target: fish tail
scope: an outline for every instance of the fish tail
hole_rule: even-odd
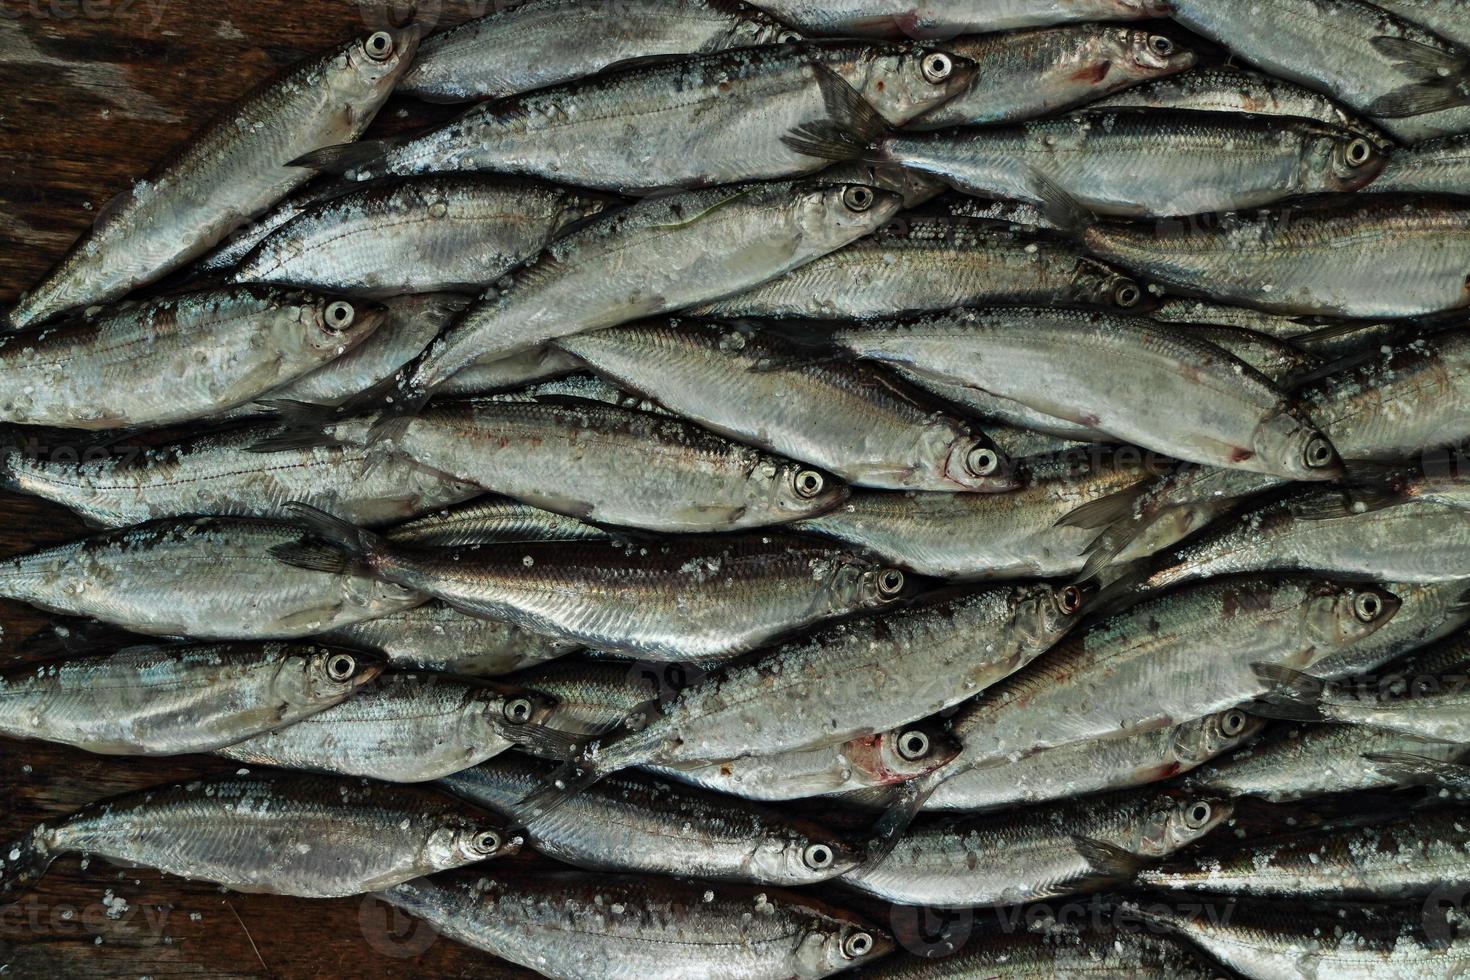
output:
[[[329,551],[335,551],[339,556],[336,569],[320,567],[321,561],[327,561],[311,544],[278,546],[271,551],[277,558],[297,567],[329,571],[339,570],[346,565],[342,557],[361,562],[369,567],[380,565],[385,555],[383,540],[373,533],[304,503],[292,502],[286,505],[286,510],[324,541]]]
[[[330,430],[331,423],[342,414],[335,407],[283,399],[262,399],[257,404],[271,412],[276,423],[271,431],[246,447],[246,451],[253,453],[268,453],[307,449],[341,444]]]
[[[564,763],[547,776],[543,785],[526,796],[517,804],[516,813],[520,820],[527,823],[548,815],[610,774],[612,769],[597,764],[584,752],[576,758]]]
[[[429,398],[429,393],[420,391],[396,396],[382,408],[367,434],[367,444],[372,445],[380,442],[389,441],[395,442],[401,440],[408,427],[422,410]]]
[[[873,144],[892,130],[885,118],[856,90],[842,77],[824,65],[814,63],[813,68],[824,103],[825,117],[800,124],[781,137],[783,144],[795,152],[823,160],[840,162],[860,159],[870,162],[885,162],[881,150]]]
[[[1455,108],[1470,103],[1470,95],[1463,89],[1468,62],[1465,55],[1400,37],[1378,36],[1369,42],[1379,53],[1395,60],[1395,68],[1413,81],[1374,100],[1367,108],[1368,115],[1384,118],[1403,118]]]
[[[865,866],[873,866],[889,856],[902,838],[904,833],[923,808],[927,801],[937,789],[950,776],[942,768],[901,785],[885,811],[874,824],[867,848]]]
[[[1265,663],[1252,663],[1252,671],[1269,688],[1251,707],[1253,713],[1276,719],[1296,721],[1326,721],[1321,703],[1325,690],[1325,682],[1311,675],[1275,664]]]
[[[12,845],[8,851],[0,855],[0,894],[13,892],[28,887],[44,875],[55,858],[47,843],[47,828],[42,824],[33,829],[29,835]]]
[[[402,144],[404,140],[391,138],[340,144],[316,149],[288,162],[286,166],[303,168],[331,174],[356,176],[364,179],[369,172],[380,168],[391,151]]]

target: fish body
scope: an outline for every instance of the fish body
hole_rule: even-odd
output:
[[[327,636],[348,646],[381,652],[397,668],[415,670],[436,670],[464,676],[495,676],[519,670],[574,652],[580,645],[525,629],[513,623],[467,615],[441,603],[430,602],[337,627]]]
[[[1146,932],[1129,930],[1075,931],[1067,927],[1043,928],[993,930],[969,937],[962,949],[944,956],[889,958],[860,974],[866,980],[976,980],[981,977],[996,980],[1047,980],[1059,976],[1084,976],[1107,980],[1219,980],[1219,971],[1180,941]]]
[[[1470,135],[1459,135],[1425,142],[1415,146],[1395,151],[1384,170],[1370,186],[1372,192],[1389,192],[1470,196]]]
[[[396,543],[419,547],[457,547],[481,544],[519,543],[543,541],[591,541],[608,539],[610,532],[567,516],[544,510],[503,497],[483,495],[474,500],[402,523],[385,532],[385,537]]]
[[[1003,31],[1081,21],[1123,21],[1168,16],[1170,4],[1153,0],[1007,0],[996,2],[989,0],[931,0],[918,4],[905,0],[767,0],[763,7],[787,23],[811,35],[950,38],[956,35]]]

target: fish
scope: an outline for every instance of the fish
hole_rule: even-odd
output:
[[[427,789],[291,773],[266,771],[210,777],[137,791],[84,807],[72,814],[38,825],[9,850],[0,885],[8,892],[33,884],[60,854],[81,852],[119,864],[151,867],[171,875],[217,883],[234,891],[325,898],[349,896],[392,886],[421,875],[516,853],[522,840],[510,834],[503,822]]]
[[[1261,732],[1267,721],[1233,708],[1174,726],[1120,737],[1083,741],[1061,746],[1006,764],[966,771],[944,782],[924,804],[924,810],[961,811],[995,810],[1023,804],[1034,804],[1136,788],[1178,776],[1237,748]]]
[[[311,181],[304,187],[281,200],[268,210],[233,231],[215,248],[189,266],[189,274],[200,277],[229,272],[262,241],[277,229],[318,203],[358,188],[357,182],[334,177]]]
[[[90,430],[108,430],[165,425],[208,417],[246,402],[317,369],[366,340],[385,320],[385,311],[374,303],[258,286],[234,286],[100,310],[95,317],[73,318],[55,326],[0,335],[0,422]]]
[[[658,874],[789,887],[815,884],[842,876],[858,866],[862,855],[835,835],[812,822],[733,801],[716,794],[670,784],[639,774],[622,774],[584,792],[560,810],[543,818],[524,813],[518,803],[555,768],[554,764],[509,753],[440,780],[439,787],[478,806],[504,814],[512,821],[523,822],[530,846],[538,852],[585,870]]]
[[[612,729],[632,713],[664,699],[704,673],[697,665],[677,663],[649,663],[583,655],[568,657],[529,667],[502,681],[540,693],[555,701],[555,708],[545,723],[546,728],[575,735],[597,734]],[[542,758],[559,758],[561,747],[528,740],[517,747],[519,751]]]
[[[941,38],[1085,21],[1125,21],[1168,16],[1171,6],[1163,0],[1072,0],[1060,4],[1052,0],[1004,0],[1000,3],[965,0],[940,0],[917,7],[909,0],[768,0],[761,6],[789,25],[811,35]]]
[[[1264,206],[1291,196],[1328,192],[1349,193],[1367,185],[1383,168],[1385,155],[1370,139],[1346,130],[1294,118],[1163,109],[1085,110],[1063,117],[1033,120],[1005,127],[963,128],[916,134],[895,133],[876,142],[873,159],[932,174],[961,192],[1046,203],[1049,189],[1055,187],[1094,214],[1140,218],[1191,215]]]
[[[828,513],[792,523],[792,529],[830,537],[877,554],[903,568],[922,574],[950,579],[1054,578],[1077,574],[1084,565],[1086,548],[1095,532],[1055,525],[1081,502],[1100,499],[1151,478],[1159,464],[1134,448],[1065,450],[1053,456],[1018,460],[1019,489],[1001,494],[977,494],[857,492]]]
[[[480,400],[436,402],[411,419],[391,447],[418,464],[541,508],[589,522],[648,530],[686,533],[746,529],[775,525],[828,510],[847,496],[847,485],[819,469],[725,439],[678,418],[588,401],[560,398],[528,400]],[[309,445],[321,444],[323,429],[303,433]],[[281,442],[262,443],[271,449],[296,444],[290,433]],[[327,432],[339,432],[338,423],[330,423]],[[341,432],[358,433],[355,423]]]
[[[824,977],[879,958],[895,948],[888,935],[860,918],[819,903],[801,894],[748,885],[702,883],[654,876],[611,875],[579,871],[550,871],[512,878],[481,876],[474,880],[417,879],[378,893],[378,898],[429,923],[436,931],[471,947],[535,970],[544,976],[572,980],[617,964],[620,972],[653,980],[722,975],[763,980]]]
[[[1390,901],[1428,898],[1429,894],[1470,887],[1470,825],[1452,811],[1434,811],[1366,826],[1291,835],[1283,840],[1248,843],[1214,856],[1179,856],[1163,865],[1143,869],[1136,879],[1141,886],[1166,892],[1324,900]]]
[[[777,183],[699,191],[645,200],[569,233],[512,275],[507,287],[488,290],[440,339],[401,371],[392,392],[397,413],[409,414],[450,377],[477,361],[506,357],[562,337],[612,326],[710,301],[755,286],[845,245],[889,221],[902,201],[897,193],[860,184],[838,185]]]
[[[1246,61],[1274,75],[1331,95],[1369,116],[1399,118],[1470,105],[1470,56],[1436,35],[1396,17],[1374,5],[1356,0],[1289,0],[1249,18],[1240,18],[1238,7],[1224,0],[1175,0],[1170,16],[1191,30],[1226,46]]]
[[[340,553],[305,539],[306,531],[300,524],[248,518],[187,518],[162,520],[116,530],[0,560],[0,594],[55,613],[92,618],[149,636],[188,636],[200,640],[259,640],[303,638],[419,605],[428,597],[376,579],[340,559]],[[273,548],[318,555],[319,570],[309,571],[288,566],[274,555]]]
[[[210,751],[333,708],[378,677],[384,664],[369,656],[312,644],[233,644],[141,645],[54,662],[12,667],[0,674],[0,730],[9,737],[57,742],[98,753],[117,755],[170,755]]]
[[[337,559],[359,563],[388,582],[436,597],[458,610],[485,618],[507,620],[530,630],[613,653],[656,660],[706,661],[748,652],[782,634],[830,618],[894,603],[904,592],[905,574],[827,546],[767,537],[715,541],[524,543],[512,548],[419,549],[400,546],[300,503],[290,509],[319,535],[342,549]],[[282,548],[282,560],[318,568],[316,557]]]
[[[960,745],[947,735],[942,726],[929,720],[825,747],[751,756],[714,763],[651,768],[654,773],[667,778],[744,799],[773,802],[821,797],[843,798],[870,792],[883,792],[909,779],[919,777],[948,762],[960,751]]]
[[[1148,311],[1151,318],[1164,322],[1232,327],[1268,337],[1310,355],[1322,364],[1331,364],[1346,357],[1399,339],[1404,325],[1394,320],[1349,321],[1270,313],[1246,307],[1230,306],[1188,297],[1163,297]]]
[[[1145,310],[1148,298],[1140,283],[1116,269],[1085,256],[1062,236],[985,220],[951,216],[902,214],[873,234],[752,289],[683,312],[694,317],[847,320],[875,319],[908,313],[937,312],[963,306],[1051,304],[1096,306],[1117,311]]]
[[[393,673],[359,695],[308,718],[263,732],[217,749],[215,754],[247,764],[326,772],[397,783],[428,782],[474,766],[512,747],[502,732],[505,725],[542,724],[555,704],[535,692],[499,689],[432,673]]]
[[[1367,190],[1377,193],[1382,192],[1470,196],[1470,134],[1439,138],[1394,151],[1384,170]]]
[[[1145,905],[1122,901],[1114,908],[1137,928],[1160,929],[1180,935],[1243,976],[1262,978],[1331,977],[1335,980],[1361,980],[1394,976],[1450,979],[1463,973],[1470,962],[1470,944],[1449,916],[1433,917],[1427,909],[1343,904],[1315,905],[1297,900],[1279,903],[1256,900],[1247,902],[1179,903],[1151,902]]]
[[[62,260],[8,312],[8,323],[13,329],[39,324],[68,310],[115,301],[137,287],[156,280],[208,251],[243,221],[263,211],[312,177],[311,171],[293,166],[294,158],[321,147],[355,140],[367,127],[415,55],[422,28],[412,26],[376,31],[301,63],[280,78],[262,84],[227,109],[147,177],[134,183],[110,202]]]
[[[270,422],[227,429],[181,441],[77,459],[69,454],[44,460],[18,450],[0,453],[0,486],[61,504],[97,527],[122,527],[161,518],[210,515],[288,519],[284,503],[302,499],[369,526],[398,521],[473,498],[481,492],[477,485],[448,477],[385,450],[344,444],[256,453],[251,448],[275,432]]]
[[[1223,798],[1144,791],[1115,794],[975,816],[926,819],[909,828],[891,855],[869,863],[842,879],[851,887],[899,904],[932,908],[964,908],[1018,904],[1086,892],[1130,880],[1144,867],[1200,840],[1231,816],[1232,804]]]
[[[626,325],[560,339],[558,345],[616,384],[642,393],[668,409],[724,436],[818,466],[852,485],[915,490],[997,492],[1016,486],[1007,473],[1009,463],[980,431],[962,419],[928,404],[870,365],[848,362],[815,363],[799,346],[783,342],[778,329],[767,333],[735,325],[673,321]]]
[[[1147,227],[1097,222],[1082,231],[1082,243],[1089,252],[1164,287],[1285,315],[1360,318],[1402,318],[1470,307],[1470,289],[1463,270],[1470,265],[1470,246],[1460,233],[1470,217],[1464,205],[1449,199],[1368,193],[1297,202],[1271,209],[1227,214],[1215,219],[1172,220]]]
[[[1470,623],[1470,587],[1454,579],[1439,582],[1417,583],[1389,581],[1382,584],[1400,599],[1400,608],[1389,623],[1340,654],[1323,659],[1309,669],[1312,677],[1332,679],[1376,671],[1410,653],[1444,638]]]
[[[398,81],[396,91],[433,102],[457,102],[500,97],[547,87],[596,73],[625,62],[654,57],[800,41],[800,35],[753,5],[733,0],[678,0],[674,3],[638,0],[605,7],[568,0],[536,0],[489,13],[423,39],[413,64]]]
[[[879,131],[906,122],[963,91],[975,70],[973,63],[937,48],[859,41],[765,45],[637,63],[535,91],[478,104],[451,121],[421,133],[329,147],[301,156],[294,165],[362,179],[437,171],[474,170],[520,174],[593,189],[635,194],[798,176],[818,171],[830,161],[855,160]]]
[[[581,645],[528,630],[513,623],[471,616],[434,601],[335,627],[323,637],[357,649],[373,650],[385,656],[397,669],[430,670],[471,677],[495,677],[561,657],[580,649]]]
[[[314,205],[273,232],[240,261],[230,276],[234,282],[288,285],[371,298],[425,292],[477,292],[538,253],[570,227],[607,209],[609,198],[523,178],[498,178],[475,174],[432,174],[400,180],[371,183]]]
[[[1193,67],[1198,57],[1187,43],[1160,31],[1101,23],[1083,24],[961,37],[945,42],[945,49],[982,66],[965,92],[922,115],[907,128],[918,130],[1016,122],[1069,110],[1148,80],[1163,78]]]
[[[607,530],[578,520],[495,495],[482,495],[468,502],[440,510],[397,525],[384,532],[384,537],[395,544],[417,547],[461,547],[473,545],[549,541],[595,541],[608,539],[611,534]]]
[[[1458,0],[1375,0],[1374,5],[1404,20],[1421,26],[1439,35],[1450,42],[1463,48],[1470,48],[1470,26],[1463,17],[1464,11]]]
[[[1197,338],[1181,326],[1104,313],[1022,307],[961,311],[896,322],[884,321],[838,329],[832,342],[860,358],[905,365],[908,369],[1017,402],[1037,411],[1182,460],[1312,481],[1332,479],[1343,471],[1333,446],[1269,379],[1220,347]],[[1099,358],[1110,364],[1112,371],[1097,372]]]

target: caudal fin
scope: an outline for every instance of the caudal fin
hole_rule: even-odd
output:
[[[348,175],[363,179],[373,176],[381,176],[386,173],[388,156],[392,151],[407,141],[399,138],[391,138],[333,145],[314,150],[288,162],[287,166],[304,168],[337,175]]]
[[[285,509],[322,541],[309,541],[274,546],[271,550],[272,556],[286,564],[308,570],[340,574],[356,562],[373,568],[384,555],[384,541],[375,534],[303,503],[290,502]]]
[[[818,64],[813,66],[824,103],[825,118],[802,123],[781,137],[783,144],[795,152],[825,160],[839,162],[863,159],[881,163],[881,153],[876,160],[871,145],[890,130],[888,123],[876,109],[843,78],[824,66]]]
[[[28,836],[17,842],[7,851],[0,855],[0,902],[13,899],[15,893],[25,889],[43,876],[56,856],[46,845],[46,828],[44,824],[34,828]]]
[[[868,841],[865,865],[870,867],[882,861],[892,853],[907,829],[922,810],[926,802],[938,788],[951,774],[942,767],[916,779],[908,781],[896,789],[893,797],[887,808],[874,824]]]
[[[1470,103],[1465,84],[1470,61],[1462,54],[1400,37],[1380,36],[1371,39],[1372,46],[1381,54],[1395,60],[1395,67],[1404,75],[1415,81],[1377,98],[1366,108],[1369,115],[1385,118],[1409,117],[1458,107]]]

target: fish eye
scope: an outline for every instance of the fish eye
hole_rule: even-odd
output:
[[[516,697],[506,702],[503,708],[503,714],[507,721],[519,724],[529,721],[533,712],[532,702],[527,697]]]
[[[835,857],[831,848],[823,844],[811,844],[804,849],[802,857],[807,867],[813,870],[825,870],[833,865]]]
[[[995,473],[1000,467],[1000,455],[992,449],[982,446],[977,446],[970,449],[965,460],[966,467],[973,476],[980,477],[986,477]]]
[[[874,944],[871,935],[865,932],[856,932],[847,937],[843,944],[843,951],[850,958],[858,958],[864,956],[872,950]]]
[[[1304,453],[1304,461],[1309,468],[1322,468],[1331,464],[1335,455],[1335,450],[1329,441],[1321,435],[1316,435],[1308,441]]]
[[[800,34],[794,31],[786,30],[777,35],[777,43],[783,44],[799,42],[803,38]]]
[[[1148,42],[1150,49],[1156,54],[1162,57],[1167,57],[1173,54],[1175,50],[1175,46],[1171,39],[1162,35],[1151,35]]]
[[[819,495],[825,487],[825,481],[822,475],[815,470],[803,469],[798,472],[793,480],[796,493],[801,499],[812,499]]]
[[[860,185],[851,185],[844,190],[843,197],[843,202],[848,209],[855,213],[863,213],[871,208],[875,200],[875,196],[871,188]]]
[[[1383,612],[1383,604],[1379,597],[1372,593],[1364,593],[1357,596],[1354,601],[1353,610],[1356,618],[1365,623],[1372,623]]]
[[[927,755],[930,747],[930,741],[927,735],[921,731],[911,730],[903,733],[899,738],[897,747],[900,756],[907,761],[916,761]]]
[[[355,318],[355,311],[352,305],[345,301],[338,300],[331,303],[325,308],[324,317],[326,328],[332,332],[340,332],[350,327]]]
[[[1245,730],[1247,721],[1243,711],[1233,710],[1226,713],[1221,720],[1221,731],[1228,737],[1233,737],[1239,735]]]
[[[950,56],[942,52],[931,52],[922,59],[921,68],[924,76],[930,83],[938,83],[947,79],[953,71],[953,61]]]
[[[1142,292],[1138,284],[1130,280],[1124,280],[1115,287],[1113,297],[1115,305],[1122,309],[1129,309],[1137,305],[1142,300]]]
[[[878,575],[877,583],[879,592],[882,596],[890,598],[898,595],[904,585],[905,578],[902,572],[897,569],[885,569]]]
[[[1348,142],[1344,150],[1344,157],[1348,165],[1352,167],[1358,167],[1367,163],[1372,159],[1374,151],[1372,145],[1365,139],[1359,137]]]
[[[1189,806],[1185,812],[1184,819],[1187,827],[1194,830],[1202,829],[1209,821],[1213,814],[1213,809],[1208,802],[1198,801]]]
[[[477,834],[472,842],[473,849],[484,854],[491,854],[501,847],[501,837],[493,831],[484,831]]]
[[[1081,589],[1073,584],[1055,592],[1055,602],[1059,610],[1066,615],[1074,615],[1081,611],[1083,604],[1083,595]]]
[[[364,43],[364,48],[369,57],[376,61],[385,61],[392,55],[395,45],[392,35],[385,31],[379,31],[369,36]]]
[[[344,681],[352,677],[356,670],[356,661],[353,656],[343,653],[338,653],[329,657],[326,663],[326,670],[328,677],[335,681]]]

